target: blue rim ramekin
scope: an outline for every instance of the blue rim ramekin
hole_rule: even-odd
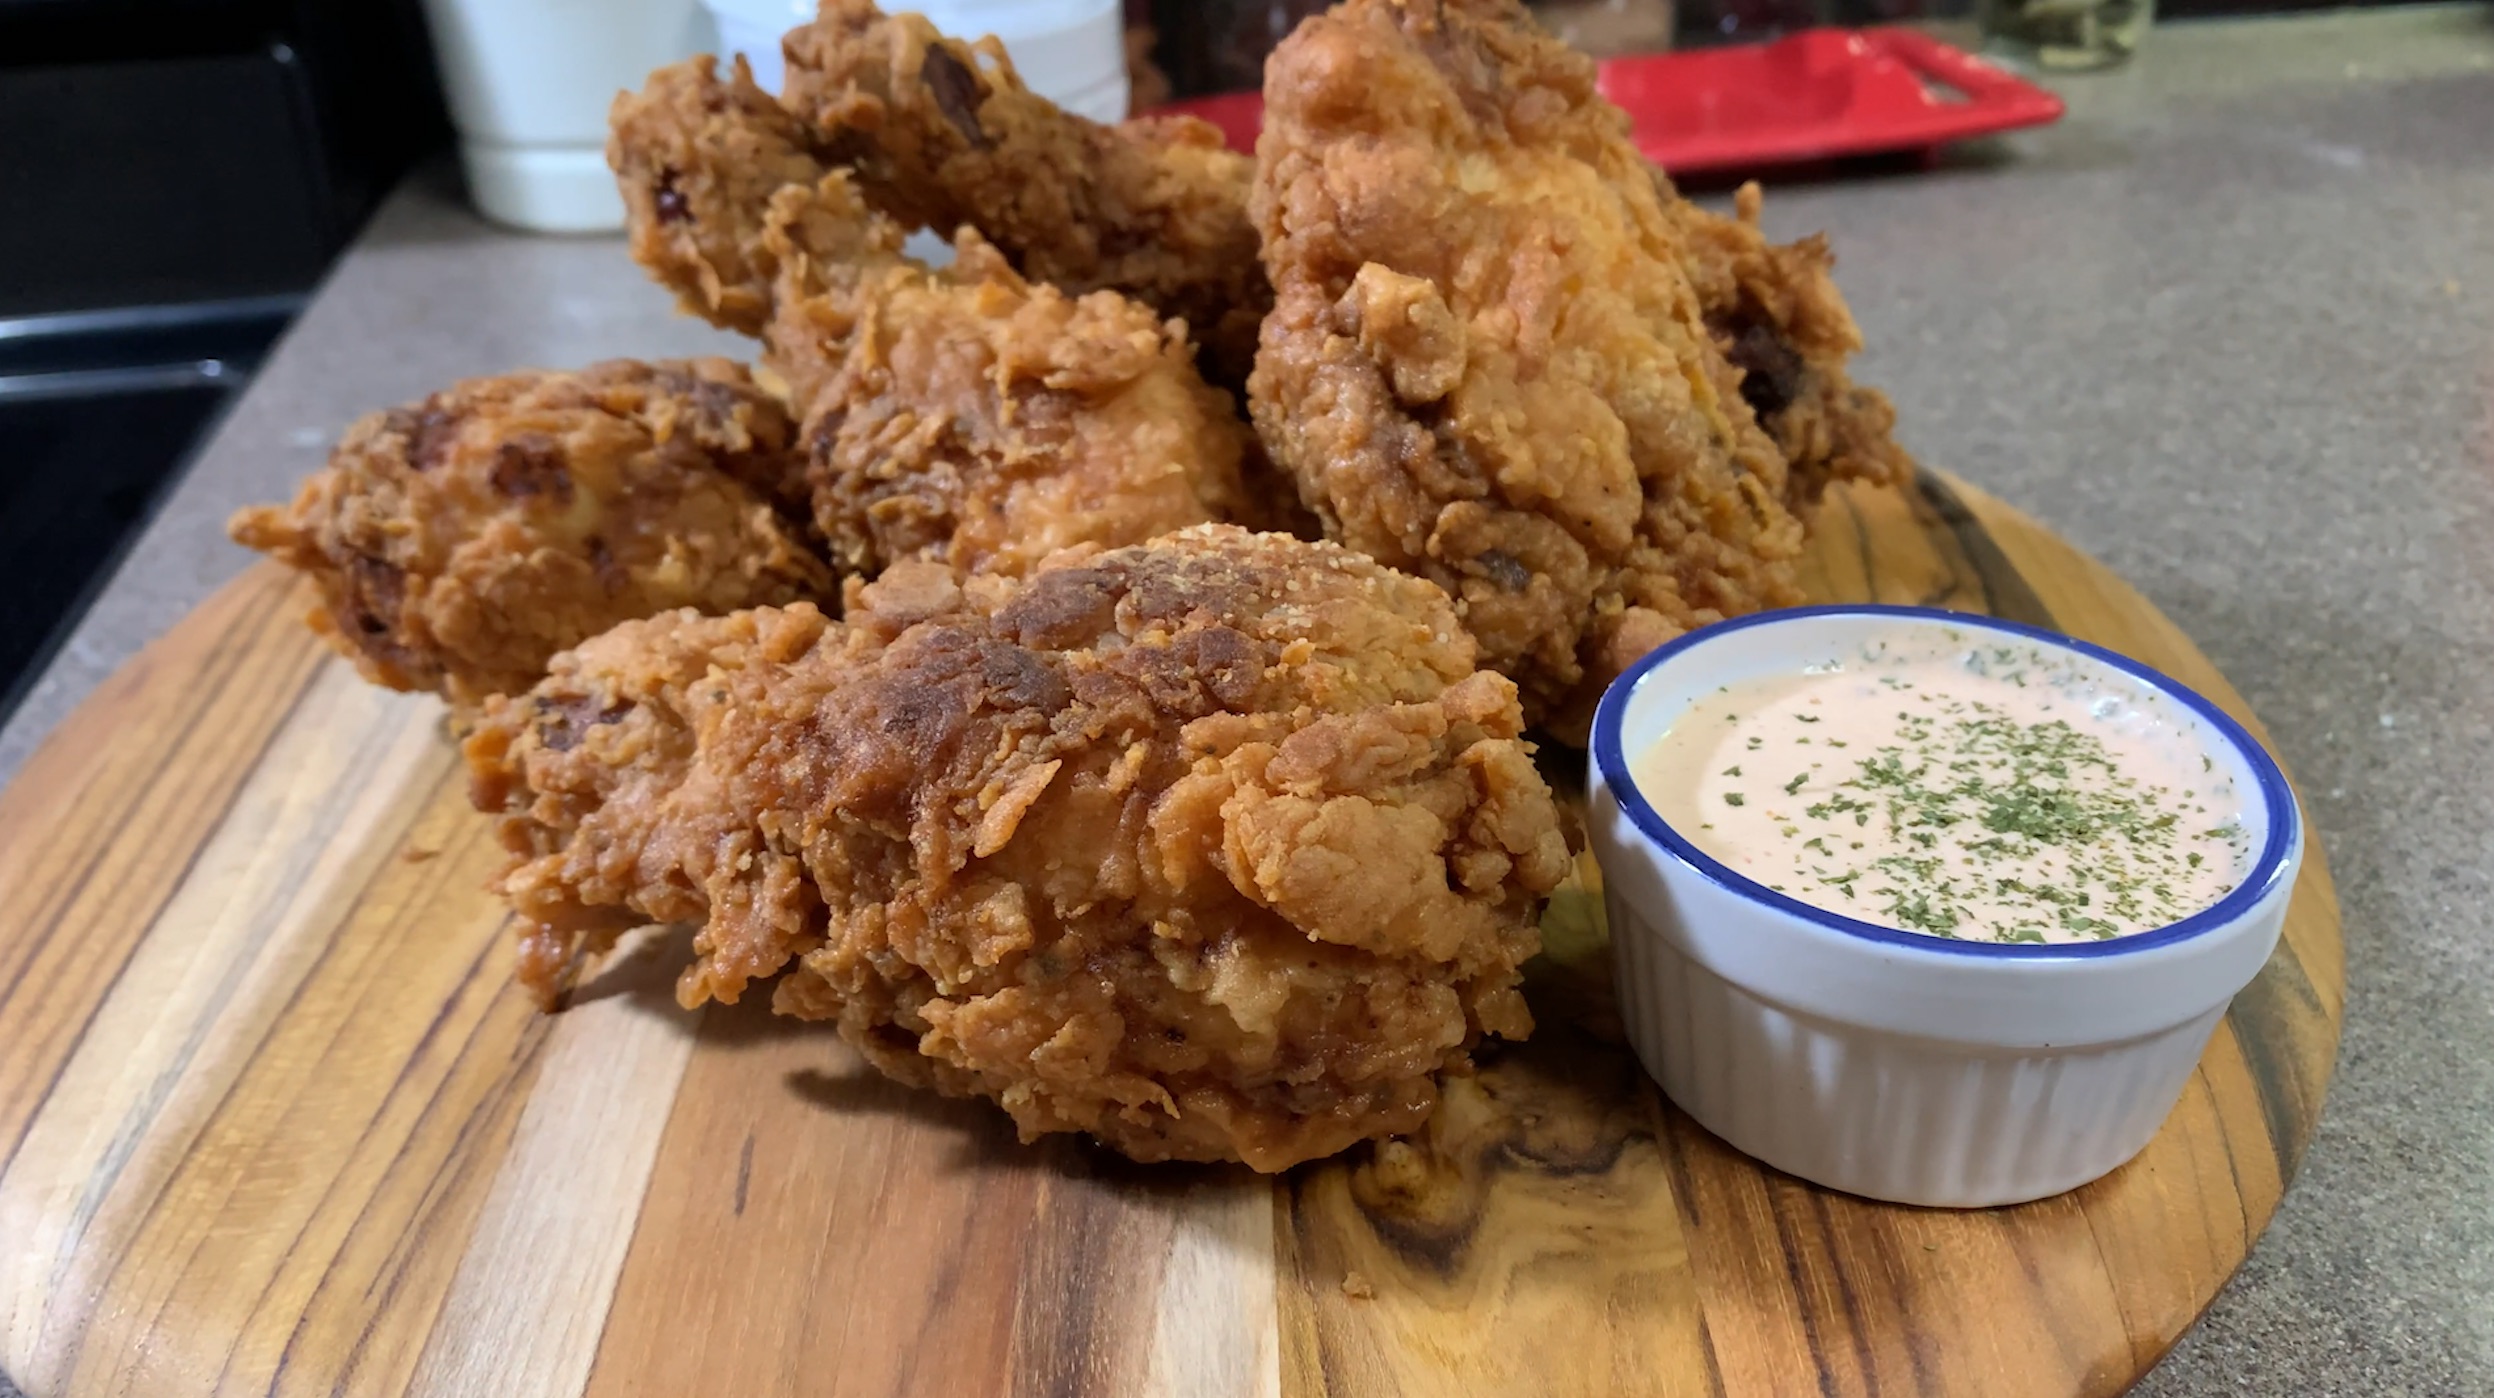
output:
[[[2283,773],[2254,737],[2204,697],[2149,667],[2096,646],[2031,626],[1931,608],[1866,605],[1798,608],[1733,619],[1688,634],[1644,657],[1604,693],[1593,722],[1588,778],[1590,829],[1604,878],[1622,1014],[1641,1061],[1685,1111],[1739,1149],[1797,1175],[1869,1197],[1936,1205],[1988,1205],[2041,1197],[2097,1178],[2137,1154],[2172,1107],[2225,1007],[2273,951],[2302,854],[2303,822]],[[1795,667],[1848,636],[1900,625],[1998,634],[2081,657],[2174,704],[2248,775],[2257,850],[2245,879],[2211,906],[2167,926],[2094,943],[2006,944],[1935,937],[1852,918],[1779,893],[1722,864],[1668,824],[1633,783],[1627,729],[1658,733],[1678,711],[1643,688],[1658,674],[1705,685],[1708,648],[1731,644],[1739,678],[1776,671],[1785,644]]]

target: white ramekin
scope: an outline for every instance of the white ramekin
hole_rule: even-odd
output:
[[[1856,1195],[1905,1203],[1965,1207],[2016,1203],[2065,1191],[2109,1173],[2143,1149],[2173,1107],[2230,1000],[2262,967],[2276,943],[2302,854],[2302,822],[2282,772],[2255,740],[2200,695],[2135,662],[2059,635],[1993,619],[1921,608],[1842,606],[1773,612],[1709,626],[1652,653],[1609,688],[1596,713],[1589,771],[1591,835],[1602,870],[1622,1015],[1638,1056],[1676,1104],[1735,1148],[1788,1173]],[[1630,782],[1627,764],[1697,698],[1728,682],[1790,671],[1868,634],[1906,624],[1996,631],[2093,660],[2120,678],[2177,702],[2245,792],[2256,860],[2247,879],[2210,909],[2161,929],[2084,945],[2008,945],[1931,937],[1847,918],[1779,894],[1723,866],[1666,824]]]

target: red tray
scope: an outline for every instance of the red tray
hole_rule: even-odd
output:
[[[1812,29],[1763,45],[1695,50],[1609,60],[1599,66],[1601,91],[1630,114],[1640,151],[1672,174],[1703,173],[1928,147],[1983,134],[2053,122],[2065,111],[2060,98],[1984,60],[1911,29]],[[1221,128],[1232,148],[1251,152],[1261,123],[1261,95],[1247,91],[1171,104],[1157,111],[1196,115]]]

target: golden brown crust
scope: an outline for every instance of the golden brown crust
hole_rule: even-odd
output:
[[[1143,120],[1108,129],[1061,112],[998,73],[1002,89],[986,97],[1003,137],[994,149],[979,148],[964,130],[986,118],[961,106],[984,80],[932,82],[928,73],[980,65],[978,48],[939,38],[913,15],[890,19],[856,6],[800,32],[821,68],[801,77],[819,125],[801,122],[737,69],[719,78],[707,57],[658,71],[642,92],[617,99],[609,152],[631,210],[636,256],[696,314],[755,335],[767,319],[775,262],[763,242],[763,209],[780,186],[815,183],[829,168],[824,151],[855,160],[869,202],[909,224],[977,226],[1028,269],[1073,291],[1118,288],[1189,320],[1214,383],[1243,385],[1271,294],[1246,219],[1247,165],[1243,158],[1205,153],[1200,124]],[[1832,480],[1899,483],[1914,465],[1893,440],[1894,410],[1883,394],[1852,384],[1845,366],[1861,336],[1830,276],[1834,260],[1822,237],[1771,245],[1758,230],[1756,186],[1744,187],[1730,219],[1682,199],[1659,170],[1649,169],[1716,347],[1737,370],[1741,393],[1790,465],[1785,502],[1805,516]],[[1138,238],[1130,205],[1081,186],[1121,180],[1130,163],[1091,150],[1114,135],[1161,154],[1156,198],[1175,232],[1109,258],[1100,251]],[[999,173],[1017,168],[1055,170],[1071,162],[1076,186],[1038,184]],[[1262,471],[1250,461],[1247,479],[1261,487]],[[1297,521],[1268,511],[1273,528]],[[1200,259],[1201,276],[1176,270]]]
[[[1736,193],[1734,217],[1724,218],[1679,197],[1658,170],[1655,183],[1667,209],[1680,223],[1685,260],[1716,346],[1741,373],[1740,392],[1790,463],[1786,492],[1787,506],[1805,518],[1832,481],[1901,486],[1911,478],[1916,465],[1893,439],[1895,410],[1883,393],[1853,384],[1845,364],[1863,346],[1858,328],[1832,279],[1834,257],[1823,235],[1781,245],[1768,243],[1758,225],[1763,195],[1753,182]]]
[[[1023,274],[1077,294],[1114,289],[1188,323],[1214,383],[1242,384],[1253,358],[1257,325],[1270,301],[1245,209],[1252,162],[1226,148],[1217,130],[1195,119],[1141,119],[1110,127],[1065,111],[1026,89],[997,42],[946,39],[918,15],[884,16],[870,0],[829,0],[817,21],[788,33],[786,100],[830,162],[852,168],[872,204],[905,223],[947,234],[967,223],[1004,251]]]
[[[772,362],[806,408],[802,450],[815,520],[845,568],[869,577],[901,561],[938,562],[960,572],[1023,573],[1060,547],[1131,545],[1191,524],[1239,517],[1250,509],[1239,474],[1247,436],[1228,399],[1198,375],[1182,327],[1113,292],[1076,297],[1026,280],[973,231],[957,235],[955,262],[934,272],[891,251],[825,259],[804,250],[837,241],[840,225],[891,225],[862,204],[846,176],[834,174],[814,188],[786,187],[773,202],[771,243],[784,270],[768,338]]]
[[[863,200],[854,178],[791,153],[758,179],[755,150],[795,151],[785,113],[740,70],[722,77],[706,59],[653,73],[643,93],[618,100],[611,154],[628,194],[635,255],[693,307],[765,338],[766,363],[801,410],[809,511],[845,568],[869,576],[902,559],[941,561],[960,571],[1022,572],[1055,549],[1083,543],[1115,548],[1210,519],[1269,519],[1241,484],[1249,437],[1228,397],[1203,382],[1183,326],[1111,291],[1078,296],[1026,279],[973,230],[957,234],[955,263],[933,271],[903,255],[901,226]],[[680,221],[663,217],[662,193],[688,212]]]
[[[249,508],[233,517],[233,538],[311,576],[324,601],[313,622],[374,682],[397,689],[438,691],[460,706],[535,684],[552,655],[623,621],[683,606],[710,612],[834,597],[834,576],[805,539],[803,525],[775,507],[798,474],[793,425],[784,407],[729,360],[650,364],[614,360],[576,373],[532,372],[462,382],[425,400],[359,420],[290,506]]]
[[[1791,568],[1803,534],[1785,502],[1787,464],[1738,392],[1741,374],[1712,343],[1671,215],[1627,136],[1626,117],[1596,94],[1593,64],[1544,35],[1511,0],[1355,0],[1303,25],[1270,59],[1255,210],[1277,296],[1250,394],[1260,433],[1334,536],[1446,586],[1495,667],[1517,678],[1531,716],[1573,728],[1620,666],[1678,631],[1728,614],[1799,599]]]
[[[607,157],[625,202],[634,258],[677,295],[683,309],[723,327],[758,337],[769,318],[778,263],[765,242],[765,214],[772,194],[787,184],[812,186],[827,169],[809,150],[806,132],[770,95],[755,85],[741,55],[723,78],[711,57],[703,56],[653,71],[641,91],[619,93],[610,111]]]
[[[542,930],[532,965],[558,969],[604,929],[639,919],[705,919],[684,999],[731,998],[775,971],[780,1011],[832,1022],[880,1068],[907,1081],[996,1098],[1028,1133],[1087,1130],[1138,1159],[1240,1159],[1267,1171],[1418,1124],[1479,1035],[1526,1033],[1517,966],[1537,948],[1537,905],[1568,865],[1554,805],[1529,756],[1511,683],[1473,668],[1473,648],[1439,590],[1334,546],[1211,525],[1133,549],[1058,559],[1021,584],[903,567],[869,589],[840,626],[793,612],[627,626],[566,658],[536,694],[495,704],[468,747],[480,805],[500,813],[515,860],[504,886]]]

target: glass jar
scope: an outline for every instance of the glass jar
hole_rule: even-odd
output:
[[[1537,18],[1561,40],[1595,58],[1662,51],[1671,47],[1675,36],[1676,7],[1672,0],[1533,0],[1530,7]]]
[[[2153,21],[2154,0],[1979,0],[1978,16],[1987,52],[2044,71],[2074,71],[2110,67],[2126,61],[2136,49]]]

